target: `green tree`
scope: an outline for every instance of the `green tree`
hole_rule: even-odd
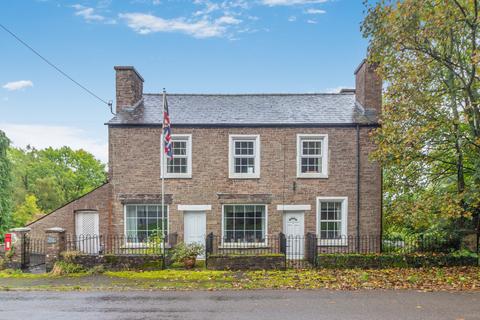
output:
[[[9,228],[11,221],[11,208],[12,204],[11,199],[12,192],[11,191],[11,164],[7,156],[7,151],[9,147],[10,142],[3,131],[0,130],[0,240],[3,239],[4,232]]]
[[[37,178],[34,182],[31,189],[34,194],[38,196],[38,203],[40,207],[47,211],[51,211],[59,207],[65,203],[64,193],[62,192],[61,188],[54,176],[45,176],[47,177]]]
[[[379,146],[375,156],[385,167],[385,209],[387,230],[402,227],[415,231],[425,232],[434,229],[455,229],[473,225],[474,217],[477,221],[480,209],[480,85],[479,69],[480,53],[478,47],[480,40],[479,0],[409,0],[395,1],[383,0],[373,4],[367,3],[367,15],[362,26],[363,34],[370,40],[369,60],[378,66],[377,70],[386,81],[382,127],[377,130],[374,137]]]
[[[13,216],[13,224],[18,227],[23,226],[34,220],[39,217],[43,214],[41,210],[37,205],[37,198],[33,195],[27,195],[24,200],[24,202],[15,209]]]
[[[68,147],[63,147],[58,149],[48,148],[42,150],[38,150],[34,148],[28,147],[26,149],[10,148],[9,153],[9,157],[13,165],[13,175],[14,197],[15,207],[24,203],[25,197],[32,194],[36,197],[39,208],[44,212],[49,212],[56,209],[65,203],[73,200],[87,193],[100,185],[106,181],[106,176],[105,165],[95,159],[93,155],[83,150],[73,150]]]

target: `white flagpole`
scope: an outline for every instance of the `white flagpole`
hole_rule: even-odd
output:
[[[162,122],[161,147],[161,181],[162,205],[161,209],[162,211],[162,215],[161,219],[162,223],[162,238],[166,237],[165,236],[164,221],[165,212],[164,211],[164,181],[165,173],[164,158],[165,148],[164,131],[165,121],[164,114],[165,110],[166,94],[165,89],[163,89],[163,101]],[[165,248],[163,248],[163,255],[165,252]],[[163,242],[164,245],[165,241],[161,241]]]

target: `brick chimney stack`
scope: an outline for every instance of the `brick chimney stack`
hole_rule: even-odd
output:
[[[136,70],[133,66],[115,66],[114,68],[116,72],[116,111],[117,113],[121,111],[126,107],[130,107],[134,105],[142,98],[143,90],[143,85],[144,79]]]
[[[375,71],[375,66],[368,63],[366,59],[364,59],[354,72],[356,79],[356,89],[355,87],[356,100],[366,109],[375,109],[380,115],[382,104],[382,81],[378,74]]]

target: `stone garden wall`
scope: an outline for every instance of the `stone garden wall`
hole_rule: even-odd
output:
[[[214,270],[286,270],[286,261],[284,255],[276,254],[270,255],[260,255],[256,256],[250,255],[235,256],[231,255],[230,256],[224,255],[212,255],[208,256],[207,265],[207,269]]]
[[[68,258],[62,255],[61,260],[62,260],[79,265],[86,269],[91,269],[98,266],[103,266],[105,270],[113,271],[136,270],[148,271],[155,270],[161,270],[163,267],[163,260],[162,256],[154,255],[86,255],[81,254],[77,255],[69,255]]]

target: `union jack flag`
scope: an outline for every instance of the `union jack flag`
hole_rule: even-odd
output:
[[[173,158],[173,150],[171,134],[171,126],[168,108],[168,104],[165,91],[164,90],[163,99],[163,126],[162,124],[164,140],[163,142],[164,144],[164,152],[166,155],[168,160],[172,160]]]

